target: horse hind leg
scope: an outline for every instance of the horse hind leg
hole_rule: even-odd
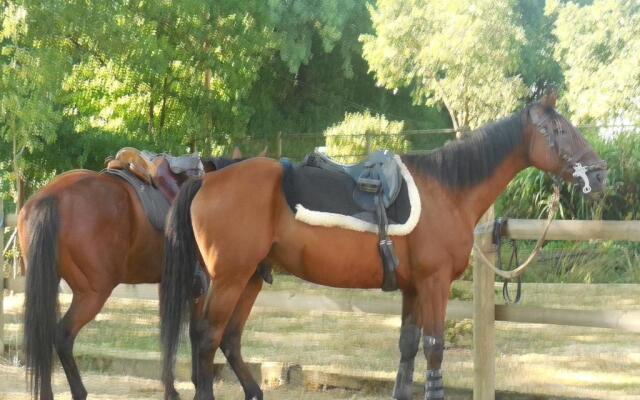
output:
[[[247,365],[242,358],[241,349],[241,338],[244,327],[258,294],[262,288],[263,276],[260,270],[255,273],[247,284],[237,304],[225,330],[220,346],[231,367],[236,375],[242,386],[245,393],[245,400],[263,400],[263,393],[258,384],[253,377]]]
[[[263,400],[263,395],[261,389],[254,379],[241,354],[241,337],[245,323],[261,288],[264,277],[264,271],[259,268],[245,288],[226,327],[220,346],[234,372],[243,388],[246,400]],[[206,301],[202,295],[192,307],[189,331],[191,344],[192,364],[192,373],[191,380],[197,387],[199,346],[204,334],[208,332],[210,325],[209,321],[202,316],[202,304]]]
[[[213,389],[214,367],[213,362],[216,350],[220,347],[225,330],[235,310],[236,306],[244,291],[246,285],[256,268],[254,263],[252,267],[245,268],[239,267],[230,268],[224,272],[232,272],[225,274],[216,274],[216,278],[212,280],[210,290],[213,295],[208,296],[204,314],[209,323],[202,335],[198,348],[195,400],[214,400]],[[247,274],[242,274],[243,269]]]
[[[73,398],[75,400],[83,400],[87,398],[87,392],[80,376],[76,362],[73,355],[73,348],[75,340],[81,328],[93,319],[101,309],[110,293],[96,292],[84,292],[82,293],[74,293],[71,304],[64,316],[59,322],[56,330],[55,347],[67,378]]]

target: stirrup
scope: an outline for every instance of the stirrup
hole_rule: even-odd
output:
[[[385,209],[382,203],[382,196],[379,191],[376,200],[377,206],[376,211],[378,215],[379,243],[379,252],[383,266],[383,280],[381,289],[384,291],[393,291],[397,290],[397,283],[395,273],[396,269],[399,264],[399,261],[395,253],[395,249],[392,241],[387,234],[388,222]]]
[[[398,289],[395,271],[399,263],[399,261],[395,253],[393,242],[388,238],[385,240],[381,240],[379,246],[379,250],[383,265],[383,280],[381,289],[384,291],[394,291]]]

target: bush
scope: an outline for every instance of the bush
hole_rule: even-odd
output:
[[[368,111],[364,113],[346,113],[343,121],[325,130],[324,134],[326,141],[326,151],[328,155],[344,163],[356,162],[364,156],[375,150],[390,150],[400,154],[408,151],[410,146],[402,132],[404,127],[404,121],[389,121],[382,115],[371,115]]]

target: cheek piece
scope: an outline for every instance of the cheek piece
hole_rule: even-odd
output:
[[[581,163],[576,163],[573,168],[574,170],[572,176],[583,180],[583,186],[582,191],[585,195],[586,194],[590,193],[592,189],[591,188],[590,183],[588,177],[586,173],[587,171],[587,167],[582,165]]]

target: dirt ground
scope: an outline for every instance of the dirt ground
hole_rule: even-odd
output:
[[[101,374],[93,372],[83,372],[83,380],[88,391],[90,399],[101,400],[142,400],[163,399],[163,393],[162,388],[158,380],[144,379],[127,376],[117,376]],[[303,388],[280,387],[276,389],[264,389],[265,397],[269,399],[290,400],[320,400],[343,399],[376,400],[389,399],[389,395],[369,395],[351,391],[336,389],[324,391],[310,391]],[[26,390],[24,382],[24,369],[0,363],[0,400],[31,400]],[[214,389],[216,398],[228,400],[244,400],[244,396],[240,387],[236,382],[217,382]],[[54,376],[54,394],[58,400],[72,400],[63,372],[58,371]],[[183,399],[193,398],[194,393],[192,384],[188,382],[178,382],[176,387]]]
[[[582,399],[640,400],[640,334],[620,332],[604,329],[497,322],[496,327],[496,383],[498,389],[519,395],[498,395],[497,399]],[[304,312],[270,311],[258,307],[249,319],[243,340],[245,358],[256,362],[273,361],[320,367],[340,372],[382,376],[389,380],[393,378],[398,359],[397,338],[400,321],[398,316],[349,312]],[[101,314],[83,330],[76,345],[77,353],[105,354],[110,353],[141,354],[145,357],[159,358],[158,345],[157,289],[148,287],[137,300],[112,297]],[[640,310],[640,285],[564,285],[527,285],[526,292],[526,305],[562,308]],[[84,368],[82,375],[92,399],[162,399],[162,390],[157,380],[107,375]],[[454,343],[448,342],[444,363],[445,385],[466,390],[467,396],[448,395],[449,400],[467,399],[473,383],[473,367],[469,333],[463,328]],[[277,389],[265,389],[265,398],[290,400],[297,399],[389,399],[390,390],[381,390],[373,394],[343,390],[313,391],[297,386],[284,386]],[[372,292],[337,291],[303,284],[290,278],[278,277],[275,285],[264,290],[326,294],[331,299],[353,293],[371,299],[399,300],[398,296]],[[27,399],[23,369],[12,366],[7,360],[0,364],[0,399]],[[5,333],[10,342],[19,343],[22,295],[5,297]],[[236,381],[216,383],[217,399],[244,399],[241,389]],[[57,398],[70,398],[66,379],[57,366],[54,381]],[[181,382],[178,387],[184,399],[193,397],[191,382]],[[424,357],[417,357],[415,380],[423,379]],[[60,296],[63,310],[69,301],[69,294]],[[182,357],[188,356],[188,346],[182,346]],[[109,369],[110,374],[120,373]]]

